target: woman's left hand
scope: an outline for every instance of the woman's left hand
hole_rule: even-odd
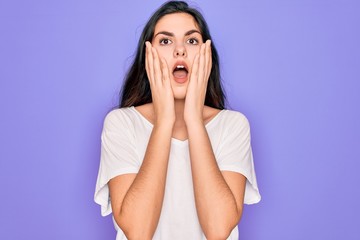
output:
[[[206,94],[207,89],[207,85],[211,70],[212,66],[211,49],[211,41],[207,40],[200,48],[200,52],[195,56],[190,75],[190,78],[188,86],[185,100],[184,115],[184,119],[187,124],[191,123],[195,121],[199,121],[203,122],[203,111]]]

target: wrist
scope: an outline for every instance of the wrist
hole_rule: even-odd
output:
[[[188,129],[191,128],[195,127],[204,126],[204,122],[202,116],[201,117],[197,117],[185,118],[185,123]]]
[[[154,123],[154,127],[166,130],[167,129],[172,131],[175,122],[175,118],[169,117],[159,117],[155,119]]]
[[[191,125],[194,123],[203,123],[203,108],[185,108],[184,113],[184,120],[187,125]]]

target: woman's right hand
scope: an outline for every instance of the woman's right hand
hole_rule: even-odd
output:
[[[175,115],[174,98],[170,82],[170,72],[165,59],[159,57],[156,48],[152,47],[151,43],[147,41],[146,43],[146,54],[145,65],[150,85],[152,96],[152,100],[155,113],[155,124],[167,122],[171,124],[175,123]]]

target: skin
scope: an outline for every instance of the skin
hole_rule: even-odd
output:
[[[110,180],[109,184],[112,207],[115,220],[124,232],[128,239],[152,239],[159,220],[164,194],[168,162],[171,143],[171,138],[182,140],[188,139],[194,190],[195,202],[200,224],[207,239],[226,239],[240,220],[242,212],[246,178],[242,174],[229,171],[220,171],[217,164],[205,126],[210,120],[218,114],[219,110],[204,105],[207,83],[211,69],[211,41],[202,42],[200,31],[192,16],[184,13],[173,13],[165,16],[159,20],[155,27],[154,37],[151,42],[146,42],[146,69],[150,83],[153,103],[138,106],[136,109],[153,124],[153,128],[142,165],[138,173],[121,175]],[[178,60],[185,61],[189,71],[186,82],[180,84],[175,81],[172,72],[173,67]],[[196,30],[189,34],[191,30]]]

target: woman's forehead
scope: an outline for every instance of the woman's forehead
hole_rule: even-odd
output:
[[[192,15],[185,13],[171,13],[173,14],[168,14],[159,19],[160,20],[156,23],[155,28],[154,34],[161,31],[165,31],[177,33],[179,34],[184,33],[184,34],[190,30],[194,29],[199,31],[200,33],[202,29],[199,29],[198,25]]]

